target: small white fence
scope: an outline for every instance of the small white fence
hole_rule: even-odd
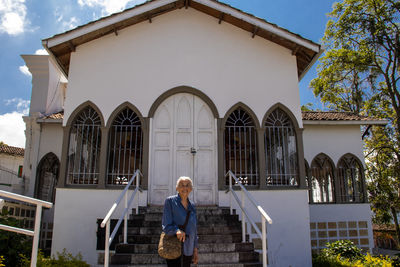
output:
[[[36,267],[37,259],[38,248],[40,233],[41,220],[42,212],[42,208],[52,208],[53,204],[52,203],[33,198],[27,197],[22,195],[11,193],[6,191],[0,190],[0,197],[3,197],[24,202],[36,205],[35,222],[34,227],[34,231],[24,229],[0,224],[0,229],[3,230],[10,231],[31,236],[33,236],[32,252],[31,259],[31,267]],[[1,202],[5,200],[1,200]]]
[[[242,242],[246,242],[246,217],[262,241],[262,251],[263,267],[267,267],[267,255],[266,232],[266,222],[272,225],[272,220],[260,205],[257,204],[255,200],[242,184],[242,182],[235,176],[233,172],[229,170],[225,176],[229,176],[229,188],[227,192],[230,192],[230,211],[232,215],[233,204],[232,206],[232,196],[233,196],[241,210],[242,214]],[[245,202],[246,198],[250,200],[250,202],[258,211],[261,217],[262,227],[261,231],[254,221],[250,216],[246,210],[245,206]],[[232,178],[235,182],[235,185],[238,185],[241,191],[241,201],[235,191],[232,184]]]
[[[120,195],[116,201],[112,206],[107,214],[103,220],[101,224],[102,228],[106,227],[105,247],[104,258],[104,266],[107,267],[109,266],[109,248],[124,218],[123,239],[123,243],[127,244],[127,228],[128,212],[131,206],[136,194],[138,190],[141,190],[139,186],[140,182],[139,175],[142,175],[138,169],[131,178],[125,187],[124,191]],[[110,223],[111,217],[115,211],[121,201],[123,197],[125,200],[125,208],[116,225],[110,237]],[[131,185],[136,178],[136,187],[132,194],[128,202],[128,190]],[[139,199],[137,198],[136,204],[135,209],[136,207],[136,214],[138,214],[139,206],[138,207]]]

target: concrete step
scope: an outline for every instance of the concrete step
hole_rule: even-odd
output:
[[[200,264],[196,265],[192,264],[191,266],[196,267],[261,267],[263,263],[259,263],[251,262],[249,263],[234,263],[214,264]],[[160,267],[167,267],[167,264],[137,264],[133,265],[129,264],[128,265],[124,264],[120,265],[111,264],[108,266],[113,267]]]
[[[258,262],[259,258],[259,254],[256,252],[222,252],[218,253],[199,253],[199,264],[213,264],[230,263],[253,262]],[[114,264],[161,264],[165,263],[165,259],[161,258],[158,254],[131,254],[119,253],[111,256],[111,263]]]
[[[227,219],[221,218],[220,220],[214,219],[210,219],[202,221],[198,221],[198,226],[200,227],[204,226],[205,227],[209,227],[228,226],[232,226],[237,227],[237,226],[241,227],[241,223],[238,221],[234,219]],[[128,220],[128,227],[161,227],[161,217],[160,220],[154,221],[147,221],[140,219],[132,219]]]
[[[242,240],[242,235],[240,234],[227,234],[223,235],[219,234],[214,234],[210,235],[198,235],[199,239],[198,242],[201,243],[240,243]],[[128,235],[127,238],[127,242],[130,244],[158,244],[159,242],[160,235]],[[120,236],[119,242],[123,243],[122,242],[122,236]],[[248,235],[246,235],[246,240],[248,240]]]
[[[199,206],[201,207],[196,207],[197,214],[217,215],[226,214],[230,214],[230,208],[228,207],[207,206]],[[139,214],[152,213],[157,213],[162,214],[163,212],[163,207],[161,206],[150,206],[148,207],[139,207]],[[136,209],[132,209],[132,214],[136,214]],[[233,214],[236,214],[236,210],[234,208],[233,210]]]
[[[232,226],[207,226],[209,227],[204,226],[200,226],[196,229],[198,229],[198,235],[224,234],[241,234],[241,228]],[[128,227],[128,235],[154,235],[161,234],[162,230],[160,225],[156,226],[158,227]]]
[[[198,225],[207,225],[211,224],[218,225],[218,224],[223,225],[229,225],[230,222],[237,222],[238,220],[238,215],[233,215],[227,214],[217,215],[197,214],[197,217]],[[156,213],[149,213],[145,214],[131,214],[129,217],[130,220],[137,221],[154,222],[158,222],[160,226],[161,224],[162,218],[162,214]]]
[[[253,243],[207,243],[201,244],[200,242],[199,247],[199,253],[209,253],[232,252],[251,252],[255,249]],[[144,253],[142,254],[152,253],[157,254],[158,244],[118,244],[116,247],[116,253],[126,253],[139,254]]]

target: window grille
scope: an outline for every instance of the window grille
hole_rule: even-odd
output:
[[[35,197],[42,200],[54,203],[55,199],[55,192],[58,179],[59,165],[59,161],[56,155],[52,153],[49,153],[42,159],[38,167],[37,184]]]
[[[258,185],[259,183],[258,165],[257,144],[257,134],[254,122],[247,112],[240,108],[238,108],[231,113],[226,122],[224,136],[225,154],[225,171],[231,170],[242,182],[243,185],[250,186]],[[229,176],[226,181],[226,185],[229,185]]]
[[[136,113],[128,108],[126,108],[120,112],[114,121],[110,130],[109,139],[107,174],[107,184],[115,185],[122,184],[127,184],[129,179],[137,169],[142,169],[143,138],[141,124],[140,120]]]
[[[67,184],[98,184],[99,166],[98,162],[100,153],[101,135],[101,128],[100,130],[101,123],[100,118],[96,111],[91,107],[87,107],[78,114],[72,125],[70,133],[70,138],[68,152],[68,165]]]
[[[297,147],[295,131],[292,122],[285,112],[278,108],[268,116],[265,122],[265,131],[264,138],[265,136],[266,169],[266,182],[268,186],[298,186],[298,170]]]
[[[350,155],[346,155],[339,161],[338,166],[339,191],[339,196],[342,202],[363,202],[364,200],[363,189],[362,168],[358,162],[354,157]]]
[[[333,172],[334,168],[326,155],[318,155],[313,161],[311,167],[311,180],[309,184],[309,189],[311,192],[311,197],[310,202],[315,203],[330,203],[335,202],[335,192],[334,188],[335,186]]]

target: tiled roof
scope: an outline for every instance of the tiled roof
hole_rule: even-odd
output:
[[[4,153],[6,154],[18,156],[24,156],[24,148],[15,147],[6,145],[0,145],[0,153]]]
[[[40,119],[55,119],[53,120],[63,119],[64,111],[62,111],[48,115],[45,116]]]
[[[382,119],[377,119],[365,116],[355,115],[351,113],[345,112],[332,112],[312,111],[304,111],[306,112],[302,112],[302,118],[303,120],[316,121],[367,121],[376,120],[380,120]]]
[[[302,120],[313,121],[372,121],[370,120],[379,121],[384,121],[386,120],[373,118],[365,116],[355,115],[351,113],[347,112],[336,112],[314,111],[303,111],[302,114]],[[64,115],[64,111],[59,111],[61,112],[54,113],[43,117],[40,119],[47,119],[62,120]]]

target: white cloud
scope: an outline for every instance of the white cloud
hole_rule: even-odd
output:
[[[0,33],[4,32],[13,35],[17,35],[23,33],[28,22],[26,18],[26,9],[25,0],[0,0]]]
[[[13,112],[0,115],[0,141],[2,141],[8,145],[25,148],[25,124],[22,118],[25,114],[15,111]]]
[[[21,113],[25,115],[27,115],[29,112],[30,101],[19,98],[12,98],[14,99],[10,99],[4,100],[5,105],[8,106],[14,106],[14,107],[16,110],[16,112]]]
[[[4,100],[5,106],[14,106],[16,110],[12,112],[0,115],[0,140],[9,145],[19,147],[25,147],[25,124],[22,117],[28,114],[30,101],[19,98],[14,98],[12,99]]]
[[[39,49],[35,51],[35,55],[48,55],[48,52],[44,49]]]
[[[63,30],[69,30],[77,27],[78,25],[78,19],[75,17],[71,17],[69,21],[63,21],[62,24]]]
[[[146,1],[144,0],[78,0],[78,4],[81,6],[96,7],[100,7],[102,11],[102,15],[106,15],[117,12],[121,11],[126,8],[127,5],[129,4],[133,6],[142,3]]]
[[[25,65],[21,66],[19,66],[19,70],[25,75],[28,76],[32,76],[32,75],[29,70],[27,66]]]

